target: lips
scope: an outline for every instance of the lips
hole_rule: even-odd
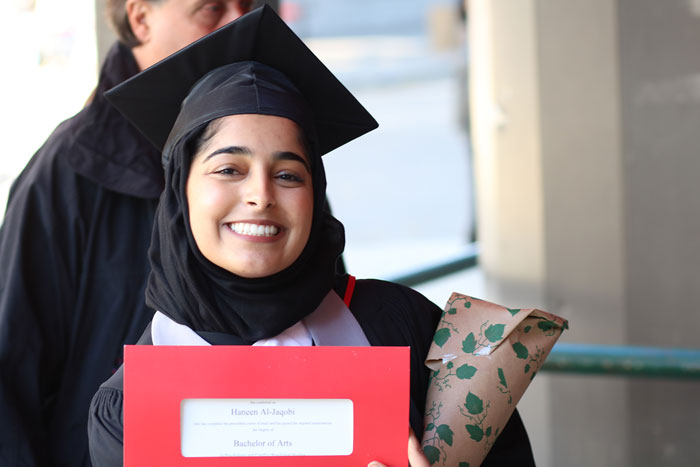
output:
[[[229,228],[235,233],[243,235],[263,237],[274,237],[280,232],[280,228],[274,225],[266,224],[258,224],[242,222],[237,222],[235,223],[228,224]]]

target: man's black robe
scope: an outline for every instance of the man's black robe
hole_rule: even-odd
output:
[[[163,186],[159,152],[106,102],[101,93],[138,72],[138,67],[129,49],[116,44],[107,56],[93,100],[80,113],[59,125],[13,184],[0,237],[0,466],[90,466],[86,432],[88,407],[95,390],[120,364],[123,343],[135,343],[154,313],[143,302],[146,279],[150,269],[147,256],[155,210]]]
[[[417,292],[403,286],[375,280],[358,280],[349,307],[372,345],[395,346],[411,346],[411,390],[410,423],[415,433],[421,438],[423,431],[423,419],[425,399],[430,371],[424,364],[433,336],[442,312],[438,307]],[[91,456],[96,466],[113,467],[122,466],[123,422],[123,373],[121,369],[101,386],[94,398],[90,410],[89,431]],[[527,433],[516,410],[482,465],[487,466],[533,466],[534,462]],[[344,297],[346,278],[342,277],[337,281],[335,289],[339,296]],[[152,344],[149,328],[138,343],[146,345]],[[459,435],[455,435],[454,443],[459,443]],[[225,343],[218,337],[218,343]]]

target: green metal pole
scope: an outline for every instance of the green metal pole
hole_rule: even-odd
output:
[[[624,346],[605,346],[588,344],[558,343],[553,349],[543,366],[541,371],[565,373],[592,374],[677,379],[700,379],[700,350],[667,348]]]

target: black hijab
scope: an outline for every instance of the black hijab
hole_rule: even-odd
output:
[[[336,261],[344,249],[344,232],[342,224],[330,215],[325,207],[326,177],[318,146],[312,113],[303,96],[286,76],[272,67],[255,62],[238,62],[215,69],[202,78],[192,89],[185,101],[164,148],[165,186],[157,212],[149,255],[152,269],[146,292],[147,304],[177,322],[188,326],[199,333],[224,333],[238,336],[241,342],[249,343],[278,334],[313,311],[334,285]],[[186,194],[186,184],[197,141],[210,122],[218,118],[235,114],[260,114],[280,116],[293,120],[302,128],[308,141],[311,165],[314,206],[310,237],[300,256],[287,269],[268,277],[251,279],[238,276],[212,263],[200,253],[191,231]]]

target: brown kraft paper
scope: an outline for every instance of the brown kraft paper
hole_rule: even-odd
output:
[[[568,329],[568,321],[537,309],[511,309],[454,292],[448,301],[437,328],[425,363],[432,371],[426,400],[425,427],[422,444],[424,452],[432,465],[463,467],[474,467],[480,465],[513,412],[517,403],[536,374],[564,329]]]

